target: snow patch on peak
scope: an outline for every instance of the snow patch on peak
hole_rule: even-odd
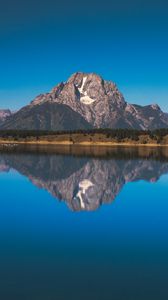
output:
[[[84,77],[82,82],[82,86],[79,88],[78,89],[81,94],[84,94],[83,90],[84,88],[85,83],[87,79],[87,77]]]
[[[83,104],[88,105],[89,105],[95,102],[96,100],[91,98],[88,96],[83,96],[85,97],[81,97],[80,100]]]
[[[87,91],[84,91],[84,86],[86,82],[87,78],[87,76],[85,77],[83,77],[82,84],[80,88],[78,88],[78,89],[80,93],[80,95],[83,94],[81,95],[85,95],[84,96],[80,96],[80,102],[81,102],[86,105],[89,105],[93,103],[94,101],[95,103],[95,99],[90,98],[87,93]]]

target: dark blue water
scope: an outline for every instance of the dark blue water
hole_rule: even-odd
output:
[[[0,299],[51,300],[74,299],[115,299],[142,300],[168,299],[168,156],[163,153],[149,155],[144,153],[121,154],[112,153],[106,157],[92,155],[86,156],[63,155],[52,153],[23,152],[18,153],[4,152],[0,154],[0,293]]]

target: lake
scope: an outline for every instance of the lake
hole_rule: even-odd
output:
[[[45,300],[83,299],[110,300],[142,300],[168,299],[168,153],[168,148],[153,148],[141,147],[137,148],[71,147],[42,147],[10,146],[4,145],[0,150],[0,282],[0,299]]]

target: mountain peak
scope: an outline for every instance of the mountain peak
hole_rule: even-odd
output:
[[[94,103],[97,99],[95,92],[97,91],[101,92],[103,84],[103,79],[98,75],[94,73],[85,73],[79,72],[74,74],[69,78],[68,82],[69,84],[73,84],[77,89],[79,97],[80,102],[85,105],[90,105]]]
[[[82,72],[77,72],[73,74],[72,74],[68,80],[68,82],[76,84],[74,83],[77,83],[75,82],[82,81],[83,78],[89,78],[89,80],[96,80],[101,81],[104,79],[99,75],[97,74],[92,72],[88,73]]]
[[[153,104],[151,104],[152,109],[161,111],[161,109],[159,105],[155,103]]]
[[[17,119],[17,124],[22,124],[26,122],[19,120],[30,116],[32,129],[37,129],[37,124],[44,129],[43,125],[49,123],[44,118],[44,116],[54,122],[54,117],[51,119],[52,111],[56,106],[59,111],[58,115],[55,110],[55,114],[59,120],[59,113],[61,121],[68,113],[68,107],[80,116],[71,113],[78,121],[76,123],[76,129],[80,129],[77,124],[84,124],[84,119],[91,127],[98,128],[125,128],[142,129],[144,130],[168,127],[168,115],[162,112],[159,106],[155,104],[143,106],[127,103],[122,94],[118,89],[114,82],[105,80],[100,76],[95,73],[75,72],[66,82],[62,82],[56,86],[48,93],[37,96],[28,106],[16,113],[12,120]],[[41,113],[41,119],[38,115],[38,122],[34,108],[34,107],[39,106],[37,111]],[[47,125],[51,130],[56,128],[54,123],[51,126]],[[42,114],[42,110],[47,108],[47,114]],[[3,126],[7,124],[13,124],[13,121],[9,122],[5,122]],[[31,113],[33,117],[33,121],[32,122]],[[65,109],[66,113],[62,113]],[[56,105],[62,105],[61,107]]]

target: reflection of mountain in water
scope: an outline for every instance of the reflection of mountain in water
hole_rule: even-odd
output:
[[[55,197],[60,200],[65,200],[70,208],[75,211],[84,210],[95,210],[103,203],[111,203],[119,193],[124,185],[128,182],[139,180],[145,180],[153,182],[157,181],[161,175],[168,172],[168,160],[156,160],[144,158],[126,158],[122,159],[120,154],[118,159],[115,153],[115,159],[112,154],[109,159],[102,159],[83,157],[77,157],[64,155],[46,154],[20,153],[11,154],[3,153],[0,157],[0,171],[9,171],[10,168],[13,168],[29,178],[33,184],[50,192]]]

